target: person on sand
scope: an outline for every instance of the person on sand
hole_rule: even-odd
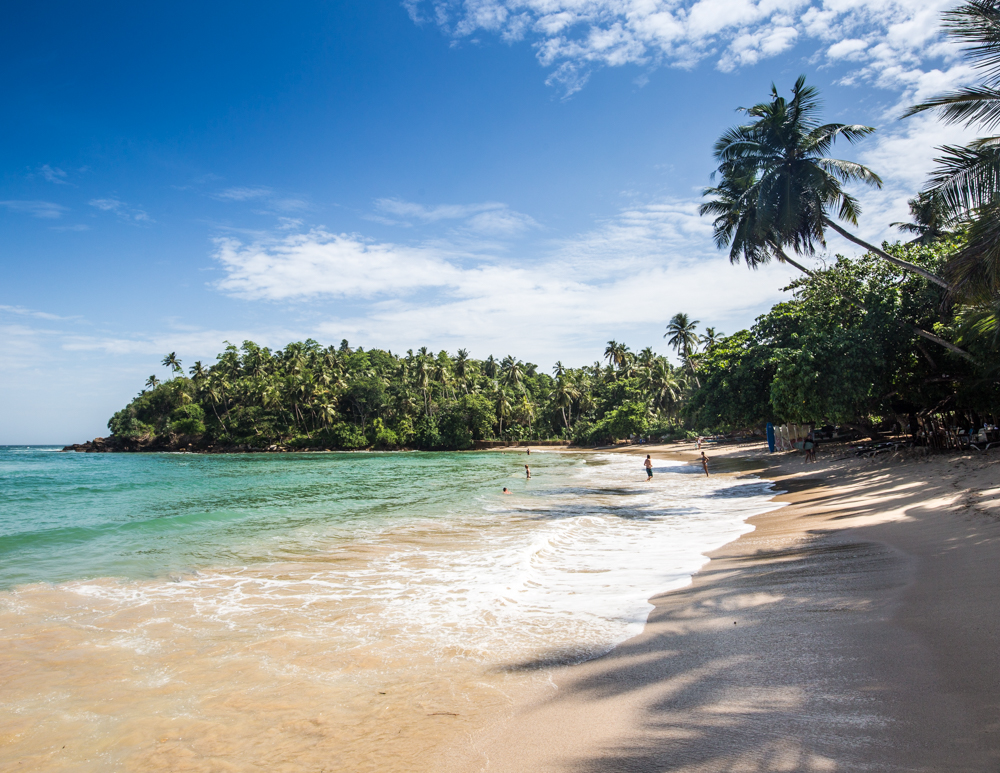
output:
[[[805,452],[805,459],[803,463],[816,462],[816,441],[814,431],[810,431],[806,437],[803,445],[803,449]]]
[[[531,474],[529,466],[526,463],[525,468],[526,474],[526,478],[529,479],[531,478]]]
[[[696,440],[697,444],[697,449],[700,450],[702,445],[703,437],[699,436]]]
[[[709,476],[708,466],[709,458],[705,454],[703,450],[701,453],[701,462],[706,476]]]
[[[647,482],[651,480],[653,476],[652,464],[650,455],[647,455],[644,462],[644,466],[646,470],[647,476]]]
[[[502,492],[504,495],[508,495],[512,493],[507,487],[504,487]]]

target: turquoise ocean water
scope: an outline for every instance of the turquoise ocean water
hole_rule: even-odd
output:
[[[204,455],[188,454],[95,454],[63,453],[56,447],[0,447],[0,589],[33,582],[57,582],[96,577],[150,578],[212,566],[254,563],[283,559],[334,540],[362,538],[375,530],[423,519],[443,521],[458,515],[488,517],[502,487],[517,488],[519,497],[539,502],[565,482],[564,475],[582,466],[580,461],[550,454],[521,459],[523,455],[490,453],[292,454]],[[536,469],[530,490],[522,469],[526,460]]]

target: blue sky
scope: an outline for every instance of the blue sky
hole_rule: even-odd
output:
[[[755,272],[731,265],[712,247],[709,223],[696,215],[701,188],[710,182],[712,142],[738,118],[734,108],[765,99],[771,81],[786,91],[801,72],[822,90],[829,120],[870,123],[880,129],[872,139],[836,154],[866,161],[886,179],[884,191],[863,193],[862,235],[887,239],[932,164],[935,146],[967,136],[926,118],[897,121],[903,105],[974,77],[939,31],[940,0],[369,0],[363,3],[235,4],[24,4],[10,11],[0,32],[0,85],[8,119],[0,129],[0,443],[72,443],[106,433],[106,418],[136,393],[170,350],[188,365],[248,338],[276,348],[297,338],[387,348],[469,349],[475,357],[512,354],[542,365],[592,363],[610,338],[666,351],[661,335],[669,317],[681,310],[728,333],[745,326],[779,298],[791,272],[778,265]],[[830,240],[830,252],[854,249]]]

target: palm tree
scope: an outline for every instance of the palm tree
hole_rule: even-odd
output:
[[[706,327],[705,334],[700,337],[700,340],[706,351],[713,346],[724,337],[724,334],[717,332],[714,327]]]
[[[782,229],[792,217],[776,217],[773,197],[767,197],[756,168],[748,168],[726,160],[720,166],[721,181],[717,186],[706,188],[703,195],[716,197],[700,206],[700,215],[713,214],[714,239],[719,249],[729,247],[730,263],[745,262],[752,270],[774,258],[792,266],[812,278],[823,276],[808,269],[787,255],[782,247],[789,245],[797,251],[809,253],[814,249],[812,239],[822,237],[822,222],[818,226],[819,237],[809,231],[816,223],[805,229],[805,236],[792,230],[791,237]],[[899,322],[914,333],[943,347],[967,359],[972,359],[963,349],[931,332]],[[726,144],[728,136],[740,131],[749,132],[753,127],[738,127],[729,131],[717,144],[717,157],[721,156],[718,148]],[[840,288],[833,285],[832,289],[861,310],[867,311],[867,307],[846,295]],[[890,257],[893,263],[911,264]],[[916,273],[927,274],[921,268]],[[820,175],[828,176],[821,168]],[[778,196],[778,204],[785,197]],[[846,203],[851,204],[849,196]],[[830,127],[818,127],[825,130]]]
[[[695,366],[691,356],[696,348],[699,338],[695,331],[699,320],[690,320],[686,313],[677,313],[672,318],[663,337],[668,339],[668,344],[677,351],[689,369],[695,381],[696,386],[700,388],[700,381],[695,372]]]
[[[553,372],[557,379],[562,377],[566,370],[561,361],[557,361],[553,369]]]
[[[624,364],[626,356],[628,352],[628,347],[614,340],[610,340],[607,344],[604,354],[604,358],[608,360],[609,364],[614,368],[619,368]]]
[[[155,375],[151,375],[145,383],[145,387],[149,389],[155,389],[161,382]]]
[[[916,234],[916,238],[911,243],[929,244],[948,234],[947,226],[954,220],[947,202],[942,195],[924,191],[908,201],[909,210],[914,222],[909,223],[897,222],[889,224],[903,232]]]
[[[574,400],[579,397],[579,393],[573,384],[566,377],[560,377],[556,383],[556,387],[552,394],[555,404],[560,408],[567,431],[571,429],[572,415],[572,407]]]
[[[918,266],[893,256],[844,229],[829,215],[833,210],[839,219],[855,225],[861,210],[856,199],[845,191],[842,184],[855,182],[881,189],[881,180],[873,171],[858,163],[832,158],[826,155],[838,137],[853,143],[871,134],[875,129],[864,125],[820,124],[816,117],[820,106],[817,89],[805,85],[805,76],[800,76],[793,87],[791,100],[783,99],[772,84],[770,100],[741,110],[755,120],[725,131],[716,144],[714,153],[723,182],[724,194],[737,199],[751,216],[744,224],[748,231],[737,241],[767,252],[769,248],[790,247],[799,254],[813,255],[816,244],[825,245],[825,230],[829,228],[873,254],[945,288],[949,286],[945,280]],[[703,207],[703,214],[715,211],[710,207]],[[718,189],[708,189],[705,194],[718,193]]]
[[[432,379],[432,369],[425,353],[421,353],[416,370],[416,375],[417,383],[424,397],[425,409],[426,415],[430,417],[430,406],[428,394],[428,390]]]
[[[173,373],[183,372],[181,362],[177,357],[175,352],[172,352],[164,357],[161,364],[166,367],[170,367]]]
[[[652,407],[661,409],[672,407],[681,391],[681,384],[667,362],[660,358],[646,373],[643,380],[643,387],[650,394]]]
[[[483,370],[486,376],[490,378],[495,378],[498,370],[498,365],[492,353],[484,362]]]
[[[942,198],[954,217],[970,219],[967,243],[945,268],[944,273],[953,282],[952,294],[987,309],[1000,297],[1000,136],[993,133],[1000,124],[1000,4],[995,0],[968,0],[944,15],[944,26],[949,37],[965,45],[965,55],[982,74],[980,84],[951,91],[914,106],[905,113],[904,118],[926,111],[936,111],[945,122],[980,126],[991,134],[962,147],[945,146],[926,193]]]
[[[504,381],[506,385],[512,388],[516,391],[521,391],[523,387],[524,370],[521,362],[509,355],[504,361]]]
[[[205,378],[207,374],[207,372],[200,361],[196,361],[194,365],[188,370],[193,380],[197,382]]]
[[[513,408],[506,390],[505,390],[497,384],[495,396],[497,415],[499,419],[499,434],[502,438],[503,430],[503,424],[504,418],[510,415]]]

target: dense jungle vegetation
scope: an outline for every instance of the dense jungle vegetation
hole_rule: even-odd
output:
[[[774,86],[767,100],[742,110],[748,121],[726,131],[715,145],[716,170],[701,213],[713,218],[716,242],[734,262],[754,268],[773,259],[794,266],[802,275],[788,289],[792,297],[758,318],[752,328],[725,336],[682,313],[673,314],[665,335],[680,364],[674,365],[648,348],[636,353],[616,341],[608,342],[602,360],[582,369],[556,365],[551,374],[512,356],[474,360],[465,352],[408,351],[404,357],[373,348],[323,347],[311,339],[274,352],[250,342],[228,347],[210,367],[195,362],[186,377],[174,353],[162,361],[176,376],[163,383],[151,375],[144,391],[108,422],[112,433],[123,441],[148,444],[184,437],[204,444],[343,448],[468,448],[477,440],[569,439],[587,445],[635,435],[667,436],[760,428],[766,421],[852,425],[870,434],[890,425],[911,426],[921,416],[970,427],[996,421],[1000,408],[1000,137],[992,134],[1000,123],[1000,1],[972,0],[945,14],[945,31],[965,47],[967,60],[982,76],[977,85],[950,92],[909,109],[907,116],[931,111],[945,121],[984,129],[987,135],[964,147],[944,147],[928,184],[909,202],[913,222],[892,224],[913,239],[907,243],[872,245],[849,230],[858,224],[861,209],[852,190],[883,185],[875,170],[828,155],[836,141],[857,142],[875,131],[871,127],[820,122],[818,93],[800,77],[786,100]],[[808,269],[802,260],[824,250],[830,230],[859,246],[863,254]]]

